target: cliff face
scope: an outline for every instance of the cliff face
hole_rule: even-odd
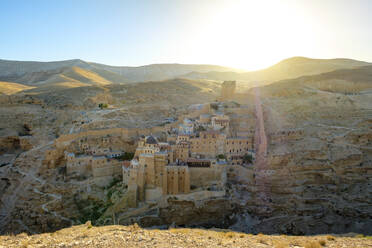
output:
[[[306,88],[297,81],[293,80],[292,85],[287,82],[279,83],[251,92],[251,98],[256,99],[255,104],[262,107],[256,107],[256,144],[257,152],[254,166],[232,172],[231,179],[234,183],[234,201],[239,202],[241,214],[237,217],[238,223],[233,227],[239,230],[254,230],[259,232],[303,234],[353,232],[372,233],[372,203],[371,199],[372,185],[372,156],[371,105],[367,106],[366,102],[371,100],[371,94],[364,88],[352,93],[319,89],[324,83],[318,81],[316,85],[305,80]],[[338,88],[331,85],[332,90]],[[293,94],[294,89],[297,93]]]

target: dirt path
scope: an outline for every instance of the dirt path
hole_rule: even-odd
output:
[[[54,202],[62,200],[62,196],[60,194],[46,193],[40,192],[38,189],[34,188],[34,192],[43,196],[47,195],[48,196],[54,199],[45,203],[40,207],[44,210],[44,211],[52,214],[56,217],[70,222],[73,224],[73,221],[67,218],[60,215],[54,211],[49,210],[46,206]]]
[[[41,164],[40,155],[38,152],[54,142],[49,142],[49,143],[41,145],[21,154],[22,160],[19,165],[14,165],[15,160],[9,165],[9,169],[14,171],[22,176],[17,187],[13,190],[11,195],[6,195],[2,197],[1,201],[3,204],[0,210],[0,231],[8,225],[10,221],[17,222],[24,227],[22,220],[17,220],[11,219],[11,214],[13,211],[18,200],[20,195],[24,195],[30,187],[34,187],[33,183],[37,182],[41,186],[45,184],[45,180],[36,176],[37,173],[42,165]],[[71,220],[50,211],[45,207],[49,204],[57,200],[62,199],[60,195],[45,193],[41,192],[34,188],[33,191],[42,195],[48,195],[54,198],[52,201],[50,201],[42,206],[43,210],[51,213],[57,217],[71,222]],[[21,170],[20,167],[23,163],[27,164],[31,161],[35,161],[31,167],[26,171]]]
[[[262,105],[260,97],[260,92],[258,88],[255,88],[254,91],[255,111],[256,117],[255,142],[255,149],[256,149],[254,166],[255,174],[255,181],[258,191],[257,198],[262,206],[262,211],[266,213],[269,209],[270,203],[270,183],[267,178],[266,171],[268,169],[267,158],[267,138],[265,130],[263,112]]]

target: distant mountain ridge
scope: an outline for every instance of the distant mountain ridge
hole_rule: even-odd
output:
[[[130,83],[148,81],[157,81],[169,79],[194,71],[200,72],[217,71],[240,71],[235,69],[221,66],[213,65],[174,64],[155,64],[136,67],[122,66],[113,66],[84,61],[79,59],[72,60],[59,61],[51,62],[21,61],[0,60],[0,79],[4,81],[23,83],[29,85],[38,82],[47,80],[46,76],[49,75],[61,73],[66,70],[71,70],[71,68],[76,67],[95,73],[113,83]]]
[[[198,72],[203,73],[211,71],[218,71],[222,72],[229,71],[239,72],[240,70],[232,68],[215,65],[191,64],[153,64],[135,67],[123,66],[111,66],[102,64],[94,63],[89,64],[95,67],[116,73],[123,76],[132,82],[152,81],[156,81],[169,79],[183,75],[194,71]]]
[[[339,58],[333,59],[314,59],[303,57],[293,57],[281,61],[278,63],[272,66],[262,70],[247,72],[206,72],[208,73],[192,72],[184,75],[183,77],[191,79],[206,79],[223,81],[226,80],[234,80],[248,82],[266,81],[268,83],[285,79],[296,78],[301,76],[312,75],[328,72],[341,69],[351,69],[363,66],[372,65],[371,63],[356,60]]]
[[[215,65],[189,64],[154,64],[136,67],[124,66],[113,66],[91,62],[87,62],[79,59],[49,62],[0,60],[0,81],[4,90],[8,85],[10,89],[6,92],[39,91],[48,92],[60,89],[90,86],[102,86],[112,84],[122,84],[152,81],[162,81],[177,78],[181,78],[193,80],[204,80],[204,79],[216,81],[235,80],[242,82],[251,83],[250,86],[256,86],[268,84],[277,81],[305,76],[315,75],[342,69],[353,69],[365,66],[372,65],[371,63],[349,59],[313,59],[302,57],[293,57],[284,60],[272,66],[262,70],[248,72],[232,68]]]

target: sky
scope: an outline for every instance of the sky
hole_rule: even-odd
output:
[[[294,56],[302,56],[314,58],[350,58],[372,62],[372,1],[367,0],[175,0],[42,0],[0,0],[0,59],[16,60],[53,61],[79,58],[84,60],[112,65],[134,66],[157,63],[215,64],[247,70],[255,70],[270,66],[286,58]]]

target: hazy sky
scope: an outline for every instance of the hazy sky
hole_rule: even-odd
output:
[[[271,0],[243,1],[225,0],[129,0],[0,0],[0,59],[50,61],[77,58],[85,60],[114,65],[141,65],[155,63],[183,63],[216,64],[251,70],[265,67],[291,56],[304,56],[318,58],[348,57],[361,60],[372,61],[372,0]]]

